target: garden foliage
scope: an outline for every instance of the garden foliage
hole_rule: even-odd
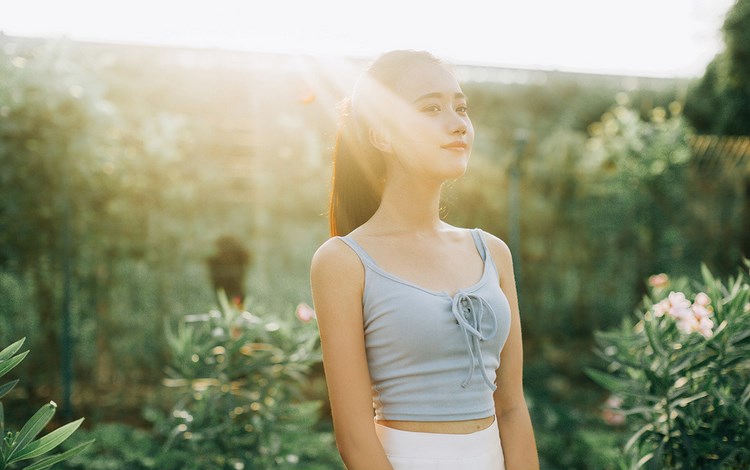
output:
[[[83,418],[67,424],[37,439],[38,435],[44,430],[54,416],[57,406],[54,402],[47,403],[35,413],[18,432],[5,429],[4,408],[0,401],[0,459],[0,470],[8,470],[20,468],[24,470],[43,470],[83,452],[93,441],[85,442],[61,453],[40,458],[54,449],[74,433],[83,422]],[[24,342],[25,338],[15,342],[0,352],[0,378],[14,368],[27,356],[28,352],[18,353]],[[0,386],[0,400],[6,395],[19,383],[17,379]],[[20,467],[20,462],[33,459],[38,459],[31,463],[26,462],[24,467]]]
[[[736,470],[750,468],[750,275],[743,273],[725,283],[717,279],[704,267],[702,281],[693,283],[681,278],[673,282],[663,275],[652,277],[650,293],[644,300],[635,322],[625,319],[619,328],[597,333],[598,355],[606,361],[606,370],[589,369],[587,373],[595,381],[613,393],[616,398],[609,401],[610,411],[621,415],[632,434],[624,449],[629,469],[709,469]]]
[[[702,78],[691,85],[687,98],[686,114],[695,128],[702,133],[728,135],[750,135],[750,62],[748,58],[750,54],[750,0],[735,0],[726,15],[722,28],[725,48],[716,55],[708,65]]]
[[[303,389],[312,365],[321,361],[317,330],[313,324],[293,324],[244,311],[221,296],[221,308],[202,315],[186,316],[175,327],[167,329],[172,358],[164,384],[171,389],[174,405],[169,415],[157,423],[157,429],[166,437],[164,448],[177,460],[182,456],[181,469],[325,469],[336,468],[340,461],[330,433],[316,431],[321,402],[305,399]]]

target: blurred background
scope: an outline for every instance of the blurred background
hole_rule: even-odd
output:
[[[311,304],[308,275],[311,255],[328,236],[326,212],[338,104],[371,58],[391,48],[427,49],[449,62],[467,94],[477,135],[469,172],[445,189],[444,216],[452,224],[482,228],[508,241],[515,255],[525,342],[525,384],[544,468],[615,469],[617,450],[625,438],[620,422],[602,411],[608,394],[583,375],[583,368],[597,364],[592,333],[617,325],[640,305],[650,275],[697,276],[703,263],[718,277],[734,275],[750,252],[750,1],[543,1],[488,6],[481,2],[446,3],[268,2],[264,4],[173,2],[3,2],[0,18],[0,349],[25,336],[30,355],[13,373],[22,382],[5,399],[5,425],[17,428],[42,404],[53,399],[60,405],[57,424],[82,416],[87,420],[78,435],[96,437],[94,449],[58,468],[341,468],[333,443]]]

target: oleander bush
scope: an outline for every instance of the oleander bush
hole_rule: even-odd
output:
[[[650,277],[650,293],[644,300],[635,320],[625,319],[620,327],[596,333],[597,353],[607,363],[604,371],[591,368],[586,371],[590,377],[614,395],[608,402],[609,412],[619,416],[632,434],[624,447],[625,467],[632,469],[707,469],[736,470],[750,468],[750,272],[742,272],[725,283],[718,279],[704,266],[700,283],[683,279],[671,280],[664,274]]]
[[[167,327],[167,338],[172,356],[164,384],[171,389],[173,404],[169,415],[157,421],[156,429],[166,439],[163,448],[176,461],[182,460],[174,469],[323,469],[342,468],[331,432],[317,429],[321,401],[307,399],[303,392],[312,366],[321,361],[317,328],[311,323],[286,321],[250,312],[221,296],[220,308],[205,314],[184,317],[175,327]]]
[[[0,400],[0,457],[0,470],[22,469],[27,470],[43,470],[83,452],[93,441],[84,442],[64,452],[44,457],[41,457],[56,448],[75,432],[83,421],[83,418],[67,424],[37,439],[38,435],[45,429],[54,416],[57,406],[54,402],[50,402],[38,410],[23,426],[20,431],[5,430],[4,406]],[[22,338],[0,351],[0,378],[17,366],[27,356],[28,351],[18,353],[26,338]],[[0,399],[6,395],[19,383],[17,379],[0,386]],[[32,463],[22,463],[19,462],[35,459]]]

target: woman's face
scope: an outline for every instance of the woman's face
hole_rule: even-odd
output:
[[[474,137],[474,130],[468,115],[466,98],[454,76],[441,65],[424,63],[408,68],[396,84],[395,90],[399,103],[384,127],[385,149],[388,171],[405,171],[409,177],[425,177],[442,181],[461,177],[466,170]]]

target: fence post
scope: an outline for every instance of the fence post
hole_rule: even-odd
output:
[[[517,129],[514,134],[515,148],[512,161],[509,167],[509,241],[510,247],[513,257],[514,271],[517,284],[517,290],[520,290],[521,278],[522,273],[521,256],[520,202],[520,190],[521,162],[528,139],[528,132],[524,129]]]

